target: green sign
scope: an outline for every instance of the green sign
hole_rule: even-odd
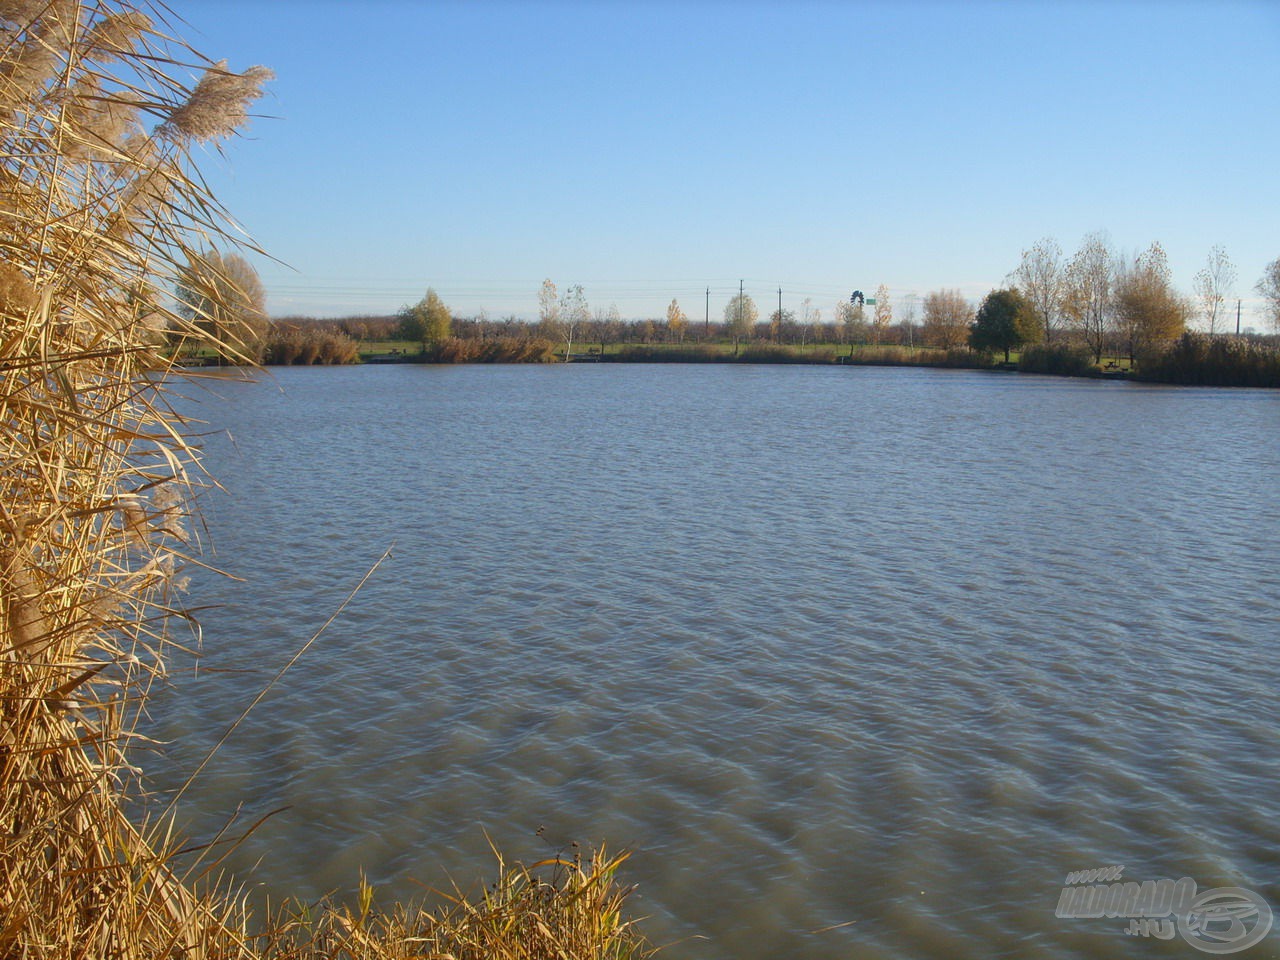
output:
[[[865,298],[865,305],[875,305],[877,301],[873,298]]]

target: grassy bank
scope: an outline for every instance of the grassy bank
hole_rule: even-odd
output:
[[[217,879],[217,853],[174,836],[171,817],[140,789],[140,720],[150,693],[182,651],[174,636],[190,636],[183,568],[196,561],[188,511],[197,455],[165,396],[187,343],[207,339],[200,318],[175,315],[164,292],[198,249],[215,240],[230,245],[225,219],[190,162],[193,151],[235,133],[269,73],[258,67],[238,74],[166,39],[173,30],[138,8],[55,2],[7,5],[0,92],[0,535],[0,956],[36,960],[84,958],[401,958],[625,958],[643,956],[648,948],[623,917],[616,871],[623,858],[556,859],[526,868],[498,862],[497,880],[481,893],[433,905],[379,905],[366,887],[357,905],[293,906],[267,918],[251,916],[243,897]],[[244,345],[224,340],[214,346],[234,358]],[[203,72],[197,84],[182,85],[194,62]]]

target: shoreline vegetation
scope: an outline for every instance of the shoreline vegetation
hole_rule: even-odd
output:
[[[187,662],[193,627],[183,569],[201,562],[191,516],[193,489],[202,485],[198,455],[166,397],[186,351],[171,349],[171,339],[198,341],[229,362],[253,362],[258,346],[225,319],[247,291],[239,255],[210,252],[211,239],[234,248],[233,230],[192,160],[236,134],[272,74],[262,66],[236,72],[178,42],[159,8],[68,0],[14,1],[0,8],[0,419],[0,881],[0,957],[28,960],[199,958],[206,960],[388,960],[420,955],[471,960],[628,960],[653,952],[622,912],[627,891],[615,876],[626,855],[558,855],[526,867],[497,859],[497,880],[477,892],[458,890],[418,904],[378,905],[374,889],[362,881],[354,903],[288,903],[264,916],[250,907],[245,878],[221,877],[222,852],[242,825],[190,842],[174,834],[174,805],[196,776],[172,798],[150,796],[138,764],[148,741],[141,723],[150,690]],[[187,290],[186,308],[170,306],[169,286]]]
[[[1239,336],[1185,331],[1175,339],[1132,357],[1106,351],[1096,360],[1082,339],[1065,333],[1054,344],[1034,343],[1002,355],[961,345],[944,348],[899,343],[844,343],[838,342],[780,343],[759,339],[735,346],[727,339],[713,337],[689,342],[607,340],[595,343],[579,341],[574,351],[533,330],[495,335],[452,336],[433,344],[391,338],[359,338],[346,331],[365,332],[369,318],[344,320],[288,319],[272,323],[260,354],[263,365],[562,363],[808,364],[813,365],[898,366],[985,370],[1186,385],[1280,388],[1280,337],[1256,335]],[[196,341],[189,341],[178,353],[180,363],[196,366],[219,364],[219,353]]]

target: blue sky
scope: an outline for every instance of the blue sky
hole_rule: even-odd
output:
[[[742,280],[759,302],[797,308],[807,296],[830,318],[837,300],[884,283],[895,300],[951,286],[976,299],[1003,282],[1026,246],[1051,235],[1070,256],[1087,232],[1105,229],[1118,250],[1132,254],[1159,240],[1185,292],[1215,243],[1223,246],[1235,264],[1248,326],[1263,266],[1280,255],[1280,132],[1274,99],[1280,87],[1280,2],[1040,2],[756,3],[601,0],[567,3],[170,0],[192,45],[238,69],[261,62],[279,74],[246,137],[202,164],[220,197],[254,238],[288,268],[257,259],[273,315],[389,313],[434,287],[458,315],[533,316],[542,279],[583,286],[593,308],[616,303],[623,317],[661,317],[673,296],[696,319],[709,285],[713,319]]]

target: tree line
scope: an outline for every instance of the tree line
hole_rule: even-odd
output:
[[[1046,344],[1062,337],[1084,343],[1097,364],[1104,354],[1128,357],[1132,364],[1142,355],[1166,347],[1187,331],[1192,321],[1198,319],[1210,338],[1228,332],[1229,302],[1235,295],[1236,269],[1222,246],[1213,247],[1193,280],[1192,295],[1186,296],[1176,288],[1164,249],[1157,241],[1132,258],[1116,252],[1105,233],[1088,233],[1073,256],[1066,258],[1056,240],[1046,237],[1022,252],[1021,261],[1009,277],[1010,287],[1026,299],[1027,335]],[[1264,297],[1268,322],[1280,333],[1280,257],[1268,265],[1254,289]]]
[[[1047,237],[1028,247],[1002,287],[991,291],[976,305],[955,289],[935,289],[919,299],[910,295],[895,305],[883,283],[870,298],[859,295],[836,304],[829,318],[808,298],[798,311],[777,308],[762,320],[754,299],[744,292],[730,298],[718,320],[692,321],[675,298],[662,318],[622,320],[616,305],[592,309],[580,283],[560,291],[550,278],[538,290],[538,321],[526,324],[512,316],[494,323],[483,314],[471,319],[454,318],[432,289],[420,303],[399,312],[394,336],[428,345],[448,339],[534,336],[562,344],[565,355],[571,354],[575,343],[603,349],[614,343],[732,342],[736,353],[742,341],[803,346],[814,343],[920,346],[946,350],[965,348],[1004,355],[1037,344],[1079,345],[1088,351],[1096,365],[1106,356],[1127,358],[1131,365],[1176,341],[1198,319],[1211,338],[1228,331],[1229,302],[1235,293],[1236,270],[1223,248],[1215,246],[1194,279],[1192,295],[1186,296],[1175,287],[1166,252],[1158,241],[1132,258],[1116,252],[1104,232],[1089,233],[1073,256],[1066,257],[1056,240]],[[1269,323],[1280,333],[1280,260],[1271,262],[1254,288],[1264,297]]]
[[[1068,258],[1054,238],[1044,238],[1025,250],[1003,285],[973,304],[959,290],[944,288],[894,301],[882,283],[869,298],[858,293],[826,313],[808,297],[796,311],[780,307],[763,319],[753,298],[744,291],[730,298],[718,318],[691,319],[675,298],[662,318],[623,319],[616,305],[591,307],[581,283],[561,289],[549,278],[538,289],[538,318],[531,322],[514,317],[456,317],[432,287],[423,298],[392,315],[351,317],[326,322],[296,317],[267,321],[262,284],[242,257],[210,251],[194,257],[176,285],[180,313],[237,346],[246,358],[278,363],[353,362],[360,341],[395,340],[417,343],[424,358],[570,357],[576,351],[603,354],[614,344],[732,344],[735,356],[743,343],[781,346],[862,345],[963,350],[1004,357],[1041,345],[1060,351],[1084,351],[1095,366],[1105,357],[1126,358],[1131,368],[1164,354],[1198,319],[1210,339],[1228,331],[1237,274],[1223,247],[1213,247],[1188,296],[1176,289],[1165,251],[1158,241],[1131,258],[1117,252],[1103,232],[1087,234],[1077,251]],[[1268,322],[1280,333],[1280,260],[1268,264],[1254,289],[1263,296]]]

